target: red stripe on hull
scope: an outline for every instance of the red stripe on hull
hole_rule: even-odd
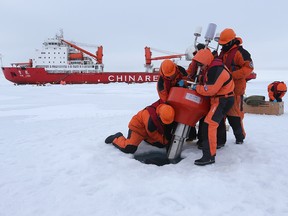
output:
[[[68,84],[87,84],[110,83],[117,82],[134,83],[157,82],[158,78],[158,73],[136,72],[105,72],[97,73],[99,72],[91,73],[56,73],[46,72],[44,68],[29,68],[7,67],[2,68],[5,78],[10,81],[17,84],[44,84],[49,83],[54,84],[58,84],[62,81],[64,81]]]

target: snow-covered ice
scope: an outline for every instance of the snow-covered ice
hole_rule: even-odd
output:
[[[194,160],[202,156],[202,152],[196,148],[195,143],[185,144],[182,154],[183,160],[177,164],[171,164],[163,166],[145,165],[133,159],[132,155],[124,154],[111,145],[104,144],[104,140],[108,135],[120,131],[126,135],[128,123],[133,115],[146,106],[157,100],[156,83],[134,84],[62,85],[32,86],[34,85],[16,86],[6,80],[1,73],[0,81],[0,216],[93,216],[97,215],[144,216],[168,215],[179,216],[201,215],[206,216],[251,216],[257,215],[266,216],[271,215],[280,216],[288,215],[288,159],[287,155],[288,147],[287,137],[288,133],[288,123],[287,106],[283,115],[277,116],[246,114],[244,122],[247,135],[244,145],[235,145],[232,130],[228,131],[228,138],[226,146],[218,150],[215,164],[203,167],[194,166]],[[247,83],[247,96],[258,94],[267,96],[267,85],[275,80],[287,81],[287,71],[257,71],[258,78]],[[154,151],[164,151],[142,143],[137,152]]]

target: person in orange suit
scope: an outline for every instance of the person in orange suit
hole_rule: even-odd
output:
[[[161,103],[159,100],[151,105],[140,111],[135,115],[131,119],[128,126],[128,136],[126,139],[121,132],[109,136],[104,140],[107,144],[111,143],[120,150],[125,153],[135,153],[138,147],[143,140],[152,145],[160,148],[167,147],[171,138],[171,129],[170,124],[172,124],[174,120],[175,112],[173,108],[170,105]]]
[[[205,165],[215,163],[216,150],[217,146],[217,129],[219,124],[233,105],[234,101],[234,84],[232,76],[227,68],[220,59],[214,59],[213,55],[209,49],[202,49],[197,52],[193,59],[197,64],[201,68],[203,76],[203,84],[193,84],[191,88],[201,95],[210,97],[210,109],[204,120],[202,127],[202,148],[203,156],[199,159],[194,162],[195,165]]]
[[[243,107],[243,96],[245,92],[246,88],[246,79],[252,72],[254,68],[250,53],[242,47],[242,40],[240,37],[236,37],[236,34],[233,29],[229,28],[225,28],[220,34],[219,40],[218,42],[222,47],[219,57],[224,63],[227,67],[231,73],[235,86],[234,92],[235,94],[235,101],[233,106],[227,114],[227,118],[229,123],[233,130],[234,135],[236,139],[236,144],[242,144],[246,136],[243,123],[244,114]],[[225,127],[224,121],[219,127]]]
[[[159,77],[157,83],[157,90],[160,100],[165,103],[167,101],[169,94],[171,88],[177,86],[182,86],[185,84],[183,83],[178,83],[186,76],[187,76],[186,70],[182,67],[176,64],[172,61],[168,59],[166,59],[161,63],[159,73]]]
[[[193,81],[195,82],[196,78],[198,83],[203,84],[203,70],[202,72],[201,70],[199,75],[197,75],[197,62],[192,60],[187,70],[188,78]],[[198,133],[196,133],[196,129],[192,128],[191,129],[189,133],[188,137],[186,141],[192,141],[196,138],[196,134],[198,139],[197,144],[199,149],[202,149],[202,134],[201,136],[202,130],[202,125],[204,121],[205,117],[204,117],[199,120],[199,122]],[[227,137],[226,134],[226,127],[217,127],[217,149],[218,149],[224,146],[226,142]],[[201,43],[198,43],[196,47],[196,51],[194,51],[193,56],[195,56],[199,50],[205,49],[205,45]],[[224,124],[224,126],[225,126],[225,119],[223,119],[219,125]],[[215,58],[215,55],[213,51],[212,53]]]
[[[285,83],[283,82],[278,81],[274,81],[274,82],[268,85],[268,91],[269,101],[276,102],[282,102],[282,98],[283,98],[287,91],[287,87]]]

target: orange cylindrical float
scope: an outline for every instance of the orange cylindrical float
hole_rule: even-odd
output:
[[[175,112],[175,120],[176,122],[191,126],[195,126],[198,121],[203,117],[206,116],[209,111],[210,107],[210,99],[207,97],[200,95],[194,90],[185,88],[177,87],[172,87],[170,90],[167,102],[174,108]]]

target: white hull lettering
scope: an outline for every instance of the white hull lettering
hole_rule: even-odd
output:
[[[108,77],[108,81],[111,82],[149,82],[154,81],[152,82],[157,82],[158,78],[158,75],[151,75],[153,76],[147,75],[109,75]]]

